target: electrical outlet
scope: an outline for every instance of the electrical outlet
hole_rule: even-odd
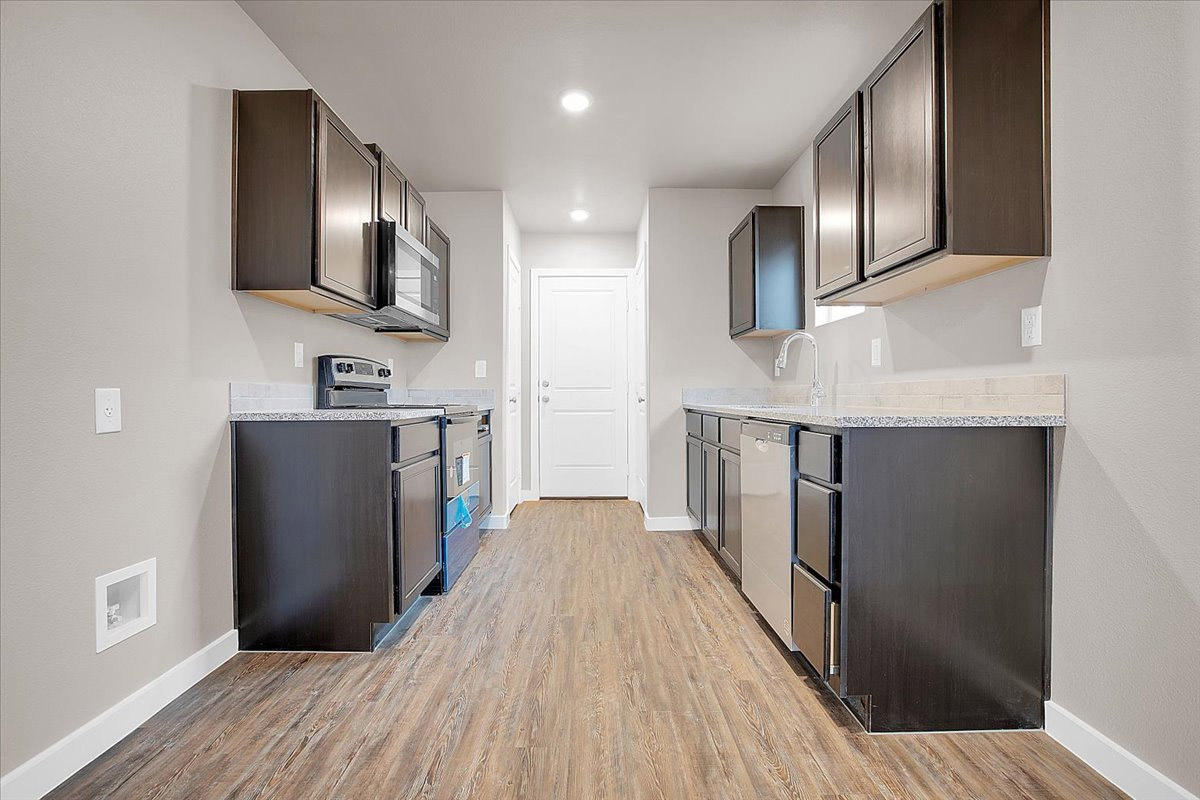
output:
[[[97,388],[95,392],[95,430],[97,434],[117,432],[122,430],[121,413],[120,388]]]
[[[1025,347],[1040,346],[1042,342],[1042,319],[1041,314],[1042,308],[1041,305],[1021,310],[1021,345]]]
[[[486,360],[475,360],[475,378],[482,378],[486,377]]]
[[[294,342],[294,366],[298,368],[302,368],[305,366],[304,361],[304,344],[301,342]]]
[[[875,338],[871,340],[871,366],[881,366],[881,338]]]

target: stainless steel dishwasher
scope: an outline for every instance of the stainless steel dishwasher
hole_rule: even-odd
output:
[[[791,583],[792,571],[793,490],[795,479],[795,452],[798,427],[793,425],[748,421],[741,427],[742,591],[789,649],[796,650],[791,631],[792,601]]]

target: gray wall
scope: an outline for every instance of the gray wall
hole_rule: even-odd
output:
[[[526,435],[522,436],[522,489],[532,489],[531,399],[527,388],[531,371],[530,352],[531,269],[609,270],[614,269],[632,269],[635,264],[635,236],[631,234],[586,234],[526,233],[522,238],[521,263],[523,274],[521,369],[522,379],[521,389],[522,423]]]
[[[1054,529],[1052,700],[1192,791],[1200,790],[1196,751],[1200,724],[1200,457],[1197,405],[1200,390],[1200,4],[1055,3],[1052,7],[1052,177],[1053,257],[817,328],[825,383],[894,378],[1066,372],[1069,425],[1060,439]],[[811,204],[811,151],[805,153],[775,189],[775,202]],[[1019,347],[1019,309],[1042,304],[1043,347]],[[784,380],[810,374],[810,356],[806,347]],[[870,367],[870,339],[883,339],[883,367]]]
[[[351,352],[385,360],[392,356],[402,377],[407,346],[350,325],[229,292],[231,87],[305,88],[306,82],[234,3],[4,3],[0,7],[2,175],[0,179],[0,354],[4,377],[0,387],[0,607],[0,773],[9,771],[232,628],[228,381],[310,382],[312,370],[292,367],[292,342],[303,341],[309,358],[320,352]],[[152,556],[158,559],[158,625],[98,654],[94,651],[93,582],[96,576]],[[93,433],[93,388],[121,387],[124,431],[99,437]],[[43,359],[55,365],[47,378],[30,384],[23,379]]]
[[[732,341],[729,336],[727,240],[730,232],[755,204],[772,203],[772,192],[765,190],[651,189],[639,236],[647,237],[648,252],[647,277],[648,398],[647,515],[653,517],[686,517],[684,421],[680,395],[684,387],[767,385],[770,381],[770,341]]]

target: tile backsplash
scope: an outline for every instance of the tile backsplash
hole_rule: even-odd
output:
[[[230,382],[229,389],[230,412],[235,413],[259,411],[285,411],[314,408],[314,384],[261,383]]]
[[[229,386],[230,413],[270,411],[312,410],[315,404],[314,384],[259,383],[231,382]],[[470,388],[464,389],[420,389],[390,388],[388,392],[388,402],[395,404],[408,403],[430,405],[453,404],[472,404],[484,409],[495,408],[495,390]]]
[[[823,402],[841,406],[944,410],[993,411],[997,412],[1065,414],[1066,395],[1065,374],[1042,374],[968,378],[956,378],[837,384]],[[779,405],[808,404],[809,384],[781,387],[684,389],[683,396],[684,403],[728,405]]]

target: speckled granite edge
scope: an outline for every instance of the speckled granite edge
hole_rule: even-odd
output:
[[[741,418],[777,422],[805,424],[835,428],[925,427],[1062,427],[1066,425],[1066,416],[1057,414],[1017,414],[982,412],[958,412],[917,409],[839,406],[820,406],[815,409],[805,406],[708,405],[684,402],[684,409]]]
[[[306,409],[271,411],[251,411],[230,413],[230,422],[251,421],[342,421],[365,420],[403,420],[429,418],[435,418],[443,415],[444,410],[440,408],[387,408],[377,409],[318,410]]]

